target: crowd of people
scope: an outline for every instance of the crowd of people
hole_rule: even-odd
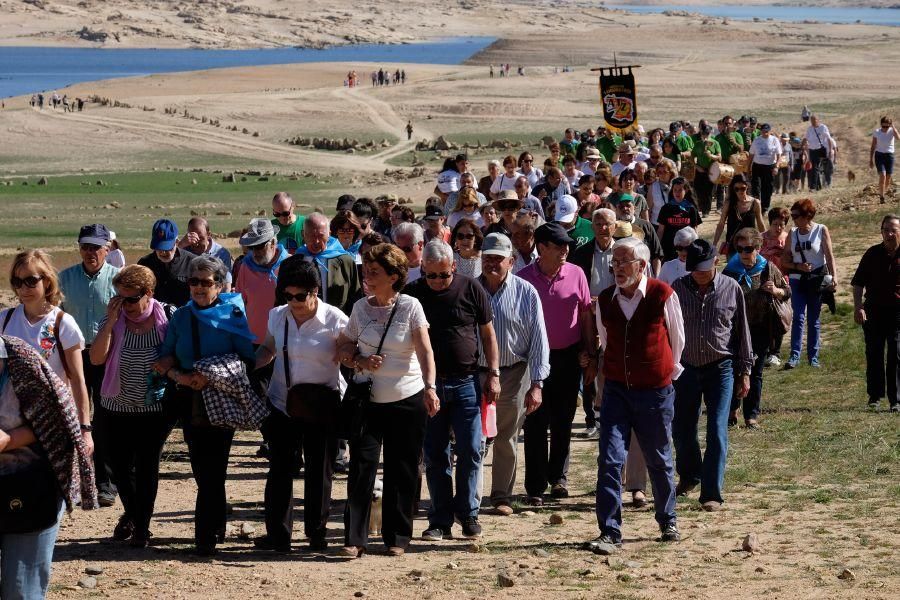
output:
[[[275,194],[271,219],[254,218],[242,232],[238,257],[216,242],[206,218],[192,217],[183,232],[170,218],[154,222],[146,255],[129,264],[106,225],[86,224],[77,235],[81,261],[58,272],[46,252],[26,249],[15,256],[8,277],[19,304],[0,313],[0,489],[33,498],[40,488],[51,501],[29,503],[25,518],[10,519],[0,506],[0,597],[38,598],[47,590],[53,546],[64,509],[114,506],[117,495],[124,509],[110,537],[140,549],[150,544],[162,449],[175,427],[181,428],[197,488],[194,515],[194,552],[210,557],[225,537],[227,472],[235,430],[261,431],[269,466],[264,493],[266,535],[254,541],[259,548],[283,553],[292,551],[294,477],[303,469],[303,525],[310,552],[328,549],[333,473],[348,472],[341,557],[360,558],[379,534],[390,556],[402,555],[414,538],[413,519],[426,485],[429,499],[424,541],[449,539],[457,523],[463,539],[482,536],[479,515],[485,502],[496,515],[513,515],[517,498],[530,507],[569,496],[571,440],[579,396],[585,413],[585,436],[599,443],[595,514],[600,535],[586,546],[605,555],[622,546],[622,486],[637,507],[652,499],[662,542],[680,541],[675,498],[695,492],[703,511],[722,509],[730,426],[759,428],[764,368],[780,363],[782,337],[791,333],[786,368],[800,367],[805,329],[808,366],[820,367],[820,314],[839,284],[830,231],[815,220],[816,203],[802,198],[785,210],[757,197],[771,188],[782,146],[766,124],[738,136],[733,118],[724,117],[718,138],[738,149],[750,138],[751,168],[722,187],[721,214],[712,242],[696,232],[717,193],[698,174],[729,151],[710,137],[711,126],[672,123],[669,136],[656,129],[644,140],[567,130],[539,169],[529,151],[489,163],[487,176],[478,179],[464,154],[446,162],[420,216],[388,194],[374,199],[340,196],[332,219],[319,212],[301,216],[290,193]],[[887,214],[882,224],[883,243],[869,248],[852,280],[856,319],[865,330],[869,407],[888,395],[892,412],[899,412],[897,323],[900,217]],[[696,158],[694,184],[679,173],[687,152]],[[519,432],[524,432],[524,483],[517,487]],[[487,446],[493,449],[489,490],[483,489]],[[381,517],[376,524],[372,510],[374,490],[380,489]],[[705,450],[699,444],[700,413],[706,412]]]

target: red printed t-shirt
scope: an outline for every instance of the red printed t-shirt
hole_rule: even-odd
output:
[[[551,350],[563,349],[581,341],[580,312],[589,310],[591,302],[589,286],[582,269],[570,263],[563,264],[558,274],[551,279],[544,275],[538,268],[538,260],[518,271],[516,275],[532,284],[538,292],[542,305],[549,346]]]

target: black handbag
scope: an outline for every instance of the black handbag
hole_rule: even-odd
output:
[[[341,424],[344,429],[342,437],[350,440],[357,439],[361,434],[363,429],[366,406],[370,403],[373,384],[371,377],[361,382],[357,382],[351,379],[348,384],[341,406]],[[385,339],[396,312],[399,302],[399,296],[390,314],[375,354],[380,355]]]
[[[814,296],[821,294],[823,290],[825,277],[830,274],[826,264],[807,273],[800,273],[799,287],[806,295]],[[805,264],[807,261],[803,250],[803,246],[800,242],[799,237],[799,231],[795,230],[796,243],[794,248],[800,253],[801,259]]]
[[[24,470],[16,472],[0,475],[0,534],[11,534],[32,533],[51,527],[58,519],[61,498],[56,477],[47,459],[42,456],[40,460],[34,461]]]
[[[338,425],[341,400],[339,392],[326,385],[307,383],[301,383],[289,387],[286,400],[286,412],[290,417],[302,419],[309,424],[319,426],[330,431]],[[287,343],[288,337],[288,322],[286,317],[284,327],[284,334],[282,350],[283,354],[283,363],[286,386],[291,384],[291,374]]]

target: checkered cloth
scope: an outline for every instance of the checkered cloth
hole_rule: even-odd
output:
[[[208,378],[209,384],[201,391],[211,426],[228,427],[240,430],[258,430],[262,422],[270,414],[266,399],[259,396],[251,386],[244,363],[237,354],[232,353],[198,360],[194,365],[195,370]]]

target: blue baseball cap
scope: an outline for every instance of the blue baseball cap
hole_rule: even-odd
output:
[[[175,222],[168,219],[160,219],[155,222],[152,229],[150,248],[154,250],[168,251],[174,249],[178,233],[178,228]]]
[[[111,238],[110,233],[106,226],[102,224],[89,224],[81,227],[78,238],[78,244],[90,244],[100,246],[106,246],[109,242]]]

